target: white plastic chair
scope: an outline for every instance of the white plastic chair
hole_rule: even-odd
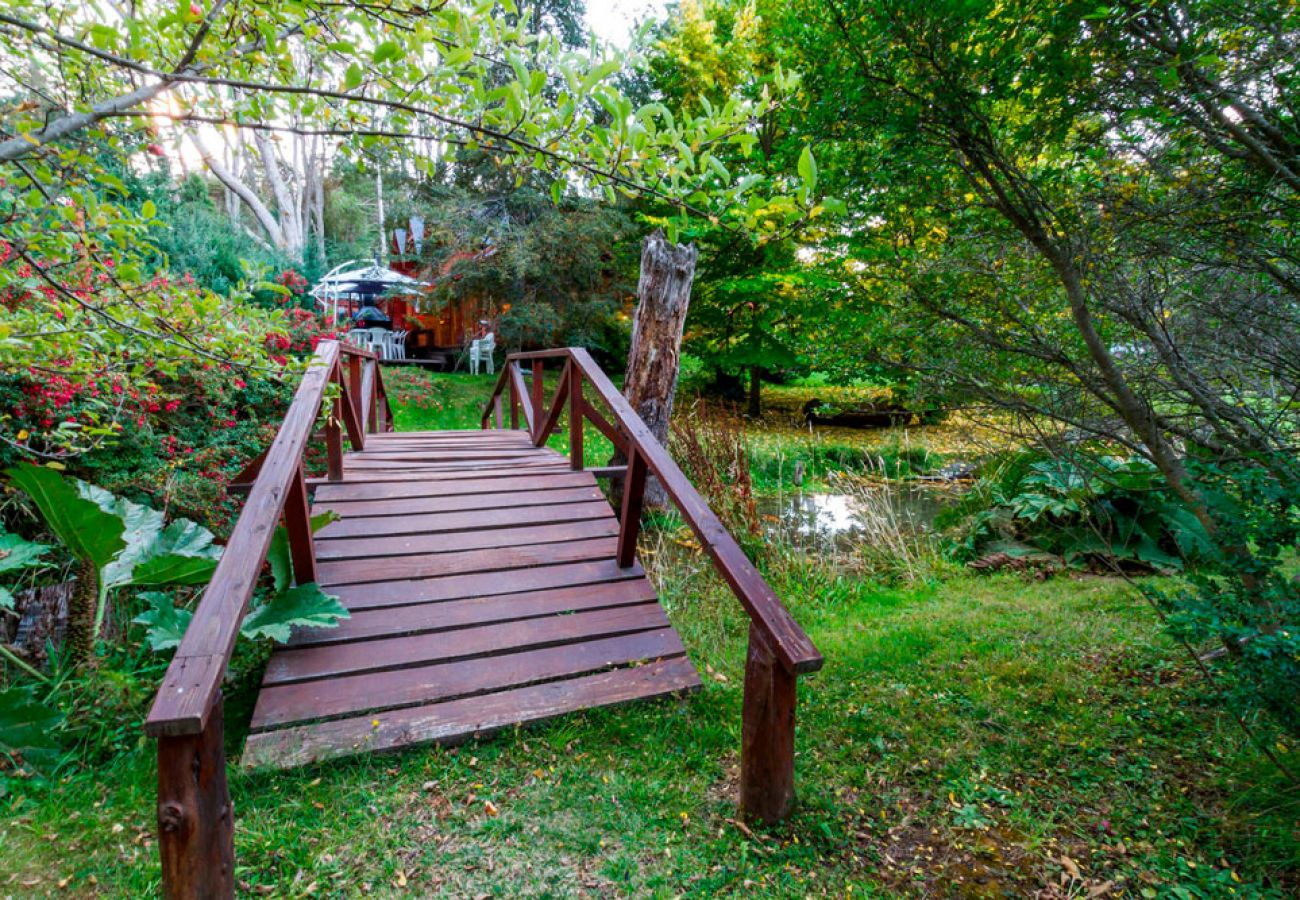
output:
[[[471,374],[479,374],[480,363],[484,363],[488,374],[494,374],[494,362],[493,353],[495,346],[495,339],[494,334],[490,332],[482,338],[472,341],[470,349],[470,364]]]
[[[406,359],[405,344],[409,331],[407,330],[389,332],[387,338],[385,359],[400,360]]]

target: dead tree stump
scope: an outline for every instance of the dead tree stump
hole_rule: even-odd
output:
[[[643,244],[638,292],[624,392],[630,404],[642,418],[660,443],[667,445],[673,403],[679,372],[681,344],[698,254],[694,245],[676,245],[669,243],[661,230],[655,230]],[[645,503],[655,509],[667,506],[667,495],[655,478],[647,482]],[[623,464],[625,460],[617,458],[614,464]]]

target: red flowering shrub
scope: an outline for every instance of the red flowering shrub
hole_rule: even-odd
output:
[[[287,289],[293,298],[303,297],[308,288],[308,280],[296,271],[290,269],[282,272],[274,278],[274,282]]]
[[[297,355],[308,355],[314,351],[321,340],[339,338],[336,330],[330,327],[311,310],[299,308],[293,308],[285,311],[288,328],[288,341],[277,342],[276,350],[287,350]]]

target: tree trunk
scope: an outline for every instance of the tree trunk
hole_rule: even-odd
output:
[[[74,591],[69,606],[69,617],[66,635],[66,644],[73,667],[77,669],[82,668],[93,660],[95,622],[99,589],[99,569],[92,560],[86,559],[78,563]]]
[[[666,446],[680,362],[680,348],[697,258],[696,247],[670,244],[659,229],[644,241],[638,290],[638,303],[635,313],[624,394],[658,440]],[[654,478],[647,482],[645,504],[654,508],[663,508],[667,503],[666,493]]]
[[[750,381],[748,395],[748,416],[755,419],[761,417],[761,371],[759,366],[750,366]]]

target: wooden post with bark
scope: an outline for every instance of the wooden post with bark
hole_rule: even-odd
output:
[[[667,446],[672,409],[679,371],[681,344],[698,254],[694,245],[672,245],[659,229],[644,241],[638,289],[638,304],[635,312],[624,394],[660,444]],[[657,479],[651,478],[647,485],[645,503],[653,508],[667,507],[667,496]],[[617,466],[625,463],[620,454],[614,461]]]

